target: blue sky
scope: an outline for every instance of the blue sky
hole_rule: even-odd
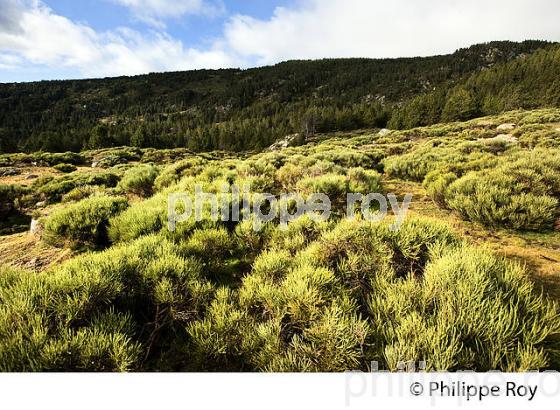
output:
[[[310,59],[330,57],[373,57],[424,56],[452,52],[458,48],[487,41],[537,39],[560,41],[560,1],[551,0],[247,0],[0,0],[0,82],[27,81],[50,79],[82,78],[140,74],[145,72],[230,67],[248,67],[271,64],[290,59]]]
[[[220,36],[223,26],[230,15],[235,14],[249,15],[256,18],[265,19],[271,16],[276,7],[282,7],[295,2],[285,1],[263,0],[246,0],[238,1],[226,0],[214,3],[222,10],[215,14],[201,16],[197,15],[192,16],[184,15],[179,18],[171,18],[165,19],[166,31],[173,36],[180,39],[188,46],[195,46],[209,41]],[[75,21],[84,22],[96,30],[102,31],[109,30],[119,26],[125,25],[141,31],[153,28],[149,24],[136,18],[130,9],[116,1],[106,0],[47,0],[43,1],[56,13],[67,17]]]

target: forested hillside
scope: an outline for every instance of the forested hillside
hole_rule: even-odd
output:
[[[560,47],[554,46],[536,52],[528,57],[522,58],[473,74],[454,84],[448,84],[432,92],[416,96],[393,114],[388,126],[402,129],[445,122],[466,120],[485,115],[492,115],[515,109],[528,109],[544,107],[560,107]]]
[[[197,151],[262,149],[280,137],[294,133],[301,134],[387,126],[398,128],[451,120],[466,119],[482,114],[523,107],[557,106],[560,101],[560,52],[557,46],[546,42],[528,41],[522,43],[496,42],[471,47],[446,56],[378,60],[364,59],[336,59],[316,61],[291,61],[274,66],[247,70],[205,70],[92,80],[56,81],[16,84],[0,84],[0,152],[43,150],[57,152],[127,145],[139,147],[171,148],[184,147]]]

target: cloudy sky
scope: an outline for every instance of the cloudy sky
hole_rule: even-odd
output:
[[[494,40],[542,39],[560,41],[560,1],[556,0],[193,0],[0,0],[0,82],[97,77],[138,74],[146,72],[208,68],[261,66],[291,59],[304,59],[330,57],[379,57],[422,56],[446,53],[471,44]]]

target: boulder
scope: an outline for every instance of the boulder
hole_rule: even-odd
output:
[[[28,175],[24,178],[27,180],[37,179],[38,177],[38,175],[32,174]]]
[[[0,176],[5,177],[9,176],[13,176],[20,175],[21,173],[21,171],[15,168],[11,168],[4,170],[0,171]]]
[[[516,128],[516,124],[514,123],[506,123],[499,125],[497,128],[498,131],[511,131],[515,129]]]
[[[38,219],[33,218],[30,225],[30,233],[35,235],[39,233],[41,229],[41,227]]]
[[[500,134],[493,138],[493,139],[512,143],[515,143],[519,140],[511,134]]]
[[[292,134],[278,140],[267,149],[270,151],[277,151],[293,146],[297,145],[297,141],[299,140],[300,136],[300,134]]]
[[[500,142],[515,143],[519,142],[517,138],[510,134],[500,134],[495,137],[491,138],[482,138],[477,140],[480,142],[488,143],[495,142]]]

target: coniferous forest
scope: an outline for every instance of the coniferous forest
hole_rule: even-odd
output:
[[[124,146],[163,148],[184,147],[194,151],[229,150],[233,151],[258,150],[267,147],[280,137],[296,133],[305,134],[381,127],[407,128],[447,121],[464,120],[514,109],[556,106],[560,103],[560,85],[557,74],[560,63],[560,49],[555,44],[539,41],[526,41],[522,43],[496,42],[473,46],[445,56],[378,60],[366,59],[339,59],[315,61],[290,61],[273,66],[246,70],[205,70],[92,80],[39,82],[20,84],[0,84],[0,152],[39,151],[58,152]]]

